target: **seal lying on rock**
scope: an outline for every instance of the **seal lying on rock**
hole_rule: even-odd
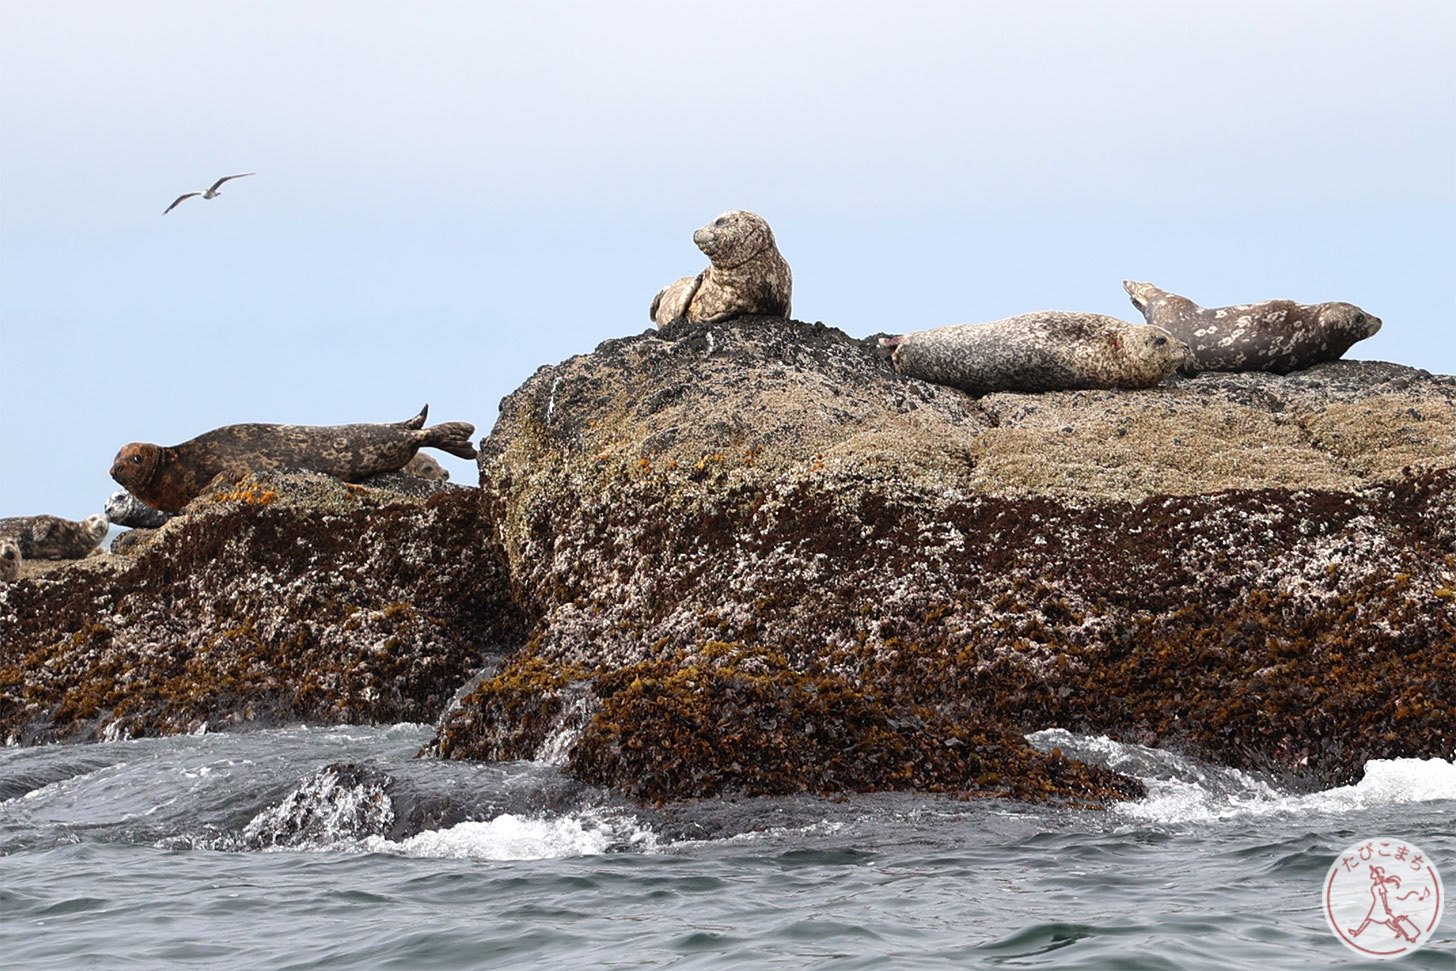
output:
[[[152,508],[176,513],[214,482],[236,482],[250,473],[274,469],[297,469],[318,472],[351,482],[373,475],[401,470],[422,447],[438,448],[464,458],[475,458],[476,451],[469,441],[475,426],[465,422],[449,422],[424,428],[428,405],[414,419],[394,424],[354,424],[334,426],[307,426],[268,424],[238,424],[216,429],[174,447],[142,443],[127,444],[119,451],[111,469],[111,477]]]
[[[121,527],[151,529],[159,527],[171,518],[171,514],[149,507],[124,489],[115,491],[108,499],[105,506],[106,514],[112,523]]]
[[[901,374],[980,395],[1001,391],[1036,392],[1085,389],[1140,388],[1156,385],[1191,358],[1189,348],[1159,327],[1131,324],[1108,316],[1082,312],[1043,311],[988,323],[953,325],[879,340],[881,347],[892,348],[891,360]]]
[[[23,559],[78,559],[86,556],[100,544],[107,534],[110,524],[106,515],[94,514],[79,522],[51,515],[43,515],[0,519],[0,538],[14,542]]]
[[[18,576],[22,559],[18,545],[13,539],[0,540],[0,580],[11,580]]]
[[[1285,299],[1206,310],[1183,296],[1164,291],[1148,283],[1126,281],[1122,284],[1149,324],[1161,327],[1190,346],[1195,362],[1181,370],[1190,375],[1203,371],[1267,371],[1283,374],[1340,358],[1351,345],[1378,332],[1383,322],[1354,305],[1337,301],[1305,306]]]
[[[695,277],[684,277],[663,288],[652,301],[649,318],[660,327],[680,318],[693,323],[711,323],[746,314],[785,317],[790,316],[792,281],[790,267],[777,250],[771,229],[760,216],[742,209],[726,212],[693,234],[694,242],[710,260],[711,265]]]

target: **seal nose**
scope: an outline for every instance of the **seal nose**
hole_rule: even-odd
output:
[[[1372,336],[1380,330],[1382,326],[1382,321],[1379,317],[1367,316],[1367,337]]]

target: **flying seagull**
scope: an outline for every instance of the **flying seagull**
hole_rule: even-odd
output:
[[[181,195],[168,206],[163,215],[168,213],[183,201],[195,196],[200,196],[205,199],[212,199],[220,194],[220,187],[228,180],[254,175],[252,172],[222,177],[212,184],[208,189],[195,191]]]

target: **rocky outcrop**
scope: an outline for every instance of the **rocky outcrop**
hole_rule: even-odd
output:
[[[7,741],[25,743],[176,733],[251,723],[429,721],[483,664],[521,643],[526,620],[510,599],[501,551],[486,542],[478,489],[450,488],[420,500],[394,491],[346,485],[320,475],[266,475],[201,499],[124,554],[110,554],[0,588],[0,731]]]
[[[427,752],[456,759],[539,759],[647,802],[716,795],[909,789],[1096,802],[1137,792],[1135,781],[1026,744],[1025,733],[1053,726],[1186,750],[1205,759],[1323,785],[1351,780],[1368,758],[1452,755],[1456,738],[1456,379],[1378,362],[1333,362],[1290,375],[1210,374],[1142,390],[970,396],[898,375],[873,345],[822,325],[746,317],[722,325],[677,325],[616,341],[538,372],[506,400],[480,457],[481,487],[410,496],[307,476],[269,476],[205,498],[156,531],[131,533],[127,550],[0,587],[0,734],[22,743],[289,721],[441,720]]]
[[[445,718],[434,750],[453,757],[530,758],[565,730],[581,732],[566,758],[575,773],[657,799],[717,793],[910,787],[1034,795],[1112,792],[1107,777],[1076,776],[1025,746],[1020,733],[1053,725],[1186,748],[1215,761],[1296,772],[1322,782],[1352,778],[1369,757],[1451,754],[1456,690],[1453,554],[1456,550],[1456,382],[1395,365],[1340,361],[1288,376],[1245,374],[1180,379],[1148,391],[969,396],[899,376],[868,345],[828,328],[760,318],[616,340],[537,374],[508,399],[481,456],[482,477],[521,602],[536,620],[532,642]]]

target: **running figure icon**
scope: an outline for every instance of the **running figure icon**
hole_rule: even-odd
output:
[[[1436,931],[1444,908],[1443,889],[1435,861],[1406,839],[1378,836],[1361,840],[1342,851],[1329,867],[1323,886],[1323,913],[1329,929],[1342,944],[1362,956],[1383,959],[1396,958],[1422,948]]]
[[[1383,868],[1373,864],[1369,869],[1371,881],[1370,894],[1372,899],[1369,910],[1358,928],[1350,929],[1350,937],[1359,937],[1372,923],[1387,927],[1397,936],[1412,944],[1420,938],[1420,930],[1405,913],[1394,913],[1390,904],[1390,890],[1399,890],[1401,882],[1398,876],[1385,874]],[[1429,891],[1425,890],[1424,894],[1412,891],[1397,900],[1402,901],[1410,897],[1429,898]],[[1377,919],[1377,913],[1384,915],[1383,919]]]

